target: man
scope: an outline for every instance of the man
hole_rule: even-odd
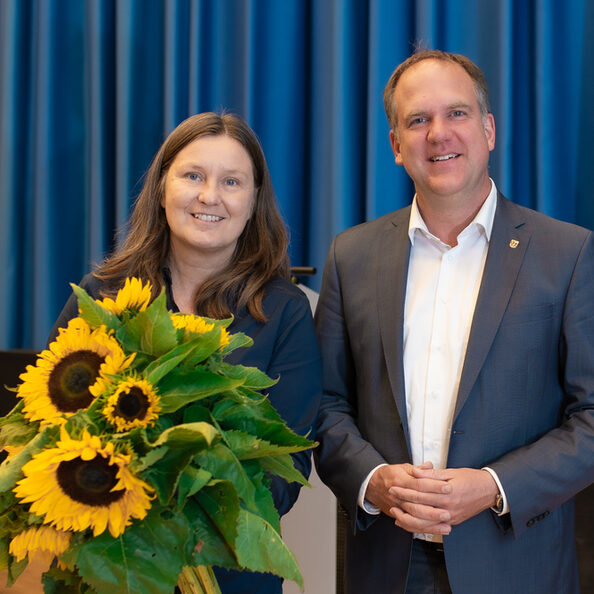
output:
[[[411,206],[338,234],[330,248],[316,317],[324,364],[324,390],[317,436],[321,444],[315,453],[319,475],[331,487],[353,524],[346,543],[346,591],[367,594],[449,592],[456,594],[569,594],[579,592],[573,525],[573,496],[594,480],[594,237],[588,230],[554,220],[506,200],[488,176],[488,160],[495,143],[495,123],[489,107],[487,86],[480,68],[463,56],[434,51],[416,53],[396,69],[386,86],[384,98],[396,164],[404,166],[417,190]]]

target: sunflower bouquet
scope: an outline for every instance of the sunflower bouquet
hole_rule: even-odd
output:
[[[257,369],[227,363],[224,358],[238,347],[249,347],[253,341],[242,333],[228,334],[229,320],[216,320],[167,312],[164,292],[151,303],[151,286],[132,277],[114,299],[93,300],[82,288],[72,284],[80,312],[20,377],[17,406],[0,421],[0,445],[10,453],[0,467],[0,569],[8,570],[8,585],[12,585],[31,559],[40,559],[48,567],[42,577],[45,592],[116,593],[173,592],[177,584],[182,592],[202,593],[219,592],[211,566],[274,573],[303,585],[296,560],[281,539],[279,518],[269,489],[271,473],[305,485],[307,481],[294,467],[290,453],[312,448],[314,443],[290,430],[262,392],[276,382]]]

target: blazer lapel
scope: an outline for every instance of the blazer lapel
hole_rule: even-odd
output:
[[[378,258],[379,264],[377,271],[377,300],[381,345],[385,359],[389,380],[408,443],[408,429],[406,409],[403,358],[403,321],[410,246],[408,235],[408,227],[410,215],[410,206],[396,212],[394,217],[389,220],[386,232],[381,234],[378,244],[379,248]]]
[[[521,211],[499,193],[490,242],[481,285],[475,309],[460,382],[454,416],[456,418],[468,397],[487,356],[500,324],[508,303],[530,239],[530,231],[525,229]]]

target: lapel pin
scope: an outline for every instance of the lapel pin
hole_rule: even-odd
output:
[[[514,249],[515,248],[519,245],[519,241],[515,239],[512,239],[509,244],[510,248]]]

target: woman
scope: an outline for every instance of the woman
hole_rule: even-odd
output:
[[[155,298],[165,286],[169,310],[218,318],[234,317],[229,332],[242,332],[254,339],[254,346],[234,351],[227,359],[230,363],[257,367],[272,377],[280,376],[279,382],[269,389],[269,399],[290,427],[300,434],[307,434],[313,426],[321,391],[320,360],[309,304],[305,295],[290,282],[286,231],[276,205],[268,168],[260,144],[252,131],[237,115],[204,113],[186,119],[167,138],[153,160],[129,222],[127,235],[121,247],[95,271],[84,278],[80,285],[95,298],[114,295],[127,277],[135,276],[152,283]],[[239,593],[280,594],[282,579],[269,574],[215,570],[223,594]],[[299,487],[275,476],[272,486],[274,501],[281,516],[289,510],[297,498]],[[52,331],[52,339],[77,313],[77,300],[71,296]],[[296,467],[308,477],[311,467],[309,451],[293,455]]]

